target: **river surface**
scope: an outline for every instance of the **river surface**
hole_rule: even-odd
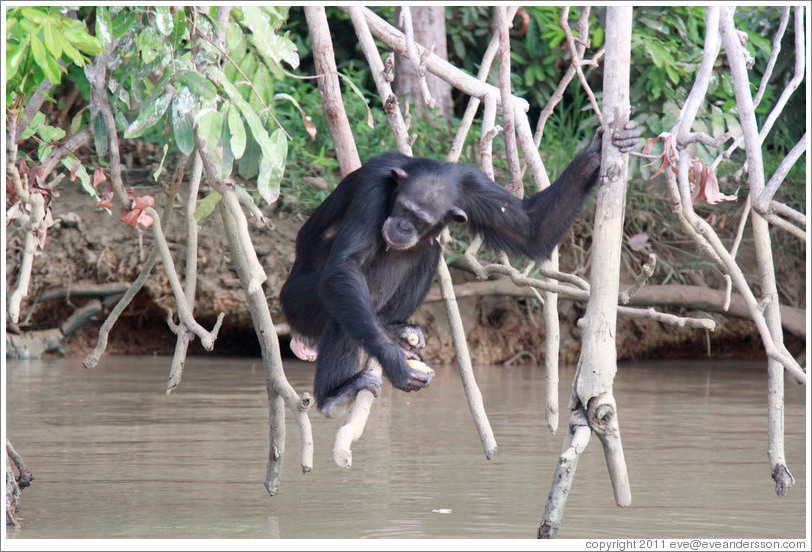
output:
[[[36,477],[23,494],[22,529],[6,531],[9,538],[536,538],[568,418],[564,412],[555,437],[545,428],[543,371],[537,368],[480,366],[475,371],[499,448],[495,459],[486,461],[454,366],[439,367],[431,387],[418,393],[399,393],[386,384],[370,415],[364,436],[353,447],[353,467],[346,472],[332,462],[332,442],[339,422],[311,412],[315,444],[314,471],[303,475],[299,467],[300,442],[295,424],[288,415],[287,450],[280,493],[270,498],[263,486],[268,443],[266,393],[259,359],[188,358],[182,385],[169,397],[163,392],[171,359],[160,357],[105,357],[97,369],[85,370],[78,359],[8,362],[5,377],[7,434]],[[615,506],[600,442],[593,437],[578,466],[558,538],[804,538],[807,523],[806,389],[788,381],[786,403],[786,457],[797,484],[783,497],[776,497],[767,458],[766,362],[691,362],[622,364],[615,381],[623,443],[632,489],[633,506],[622,510]],[[288,378],[300,394],[312,385],[313,364],[285,362]],[[562,368],[560,398],[565,409],[574,367]]]

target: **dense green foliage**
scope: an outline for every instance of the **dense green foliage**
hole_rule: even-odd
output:
[[[20,112],[39,84],[47,79],[57,85],[50,93],[57,103],[68,87],[75,86],[85,98],[84,108],[72,115],[71,134],[92,124],[98,159],[81,159],[80,178],[87,191],[96,195],[87,175],[103,163],[108,141],[99,115],[91,121],[89,68],[94,56],[108,48],[107,83],[111,106],[121,137],[155,142],[168,156],[192,152],[194,126],[220,164],[220,178],[232,177],[264,202],[275,202],[283,184],[285,194],[298,199],[298,209],[310,210],[337,184],[337,164],[321,110],[303,9],[278,7],[233,9],[225,33],[225,48],[216,45],[216,8],[205,9],[131,6],[63,8],[55,7],[15,7],[7,12],[6,96],[9,112]],[[632,102],[648,136],[670,129],[691,85],[701,57],[705,31],[705,7],[636,7],[632,51]],[[569,65],[570,53],[558,22],[561,11],[558,7],[530,6],[518,12],[512,33],[512,87],[531,102],[531,118],[536,117]],[[338,66],[345,88],[344,99],[362,160],[395,146],[348,16],[337,8],[327,8]],[[574,81],[546,127],[543,148],[549,171],[555,175],[598,124],[583,90]],[[492,32],[490,7],[448,7],[446,11],[450,61],[466,71],[475,74]],[[780,7],[741,7],[736,11],[737,25],[749,32],[748,48],[756,61],[752,74],[755,89],[764,71],[781,14]],[[721,56],[704,111],[697,120],[697,128],[715,136],[736,127],[733,89]],[[803,133],[807,114],[800,93],[793,98],[767,140],[765,162],[770,172]],[[46,119],[44,109],[33,118],[23,138],[30,141],[20,152],[32,165],[47,157],[67,130]],[[457,125],[415,116],[410,131],[419,136],[414,146],[417,155],[444,156]],[[793,71],[794,34],[790,23],[782,45],[788,54],[780,57],[756,116],[762,121]],[[591,53],[602,45],[604,8],[594,8],[590,20]],[[586,77],[600,98],[601,68],[586,67]],[[461,116],[468,98],[455,93],[455,112]],[[462,159],[473,162],[473,135]],[[394,9],[380,6],[376,11],[391,21]],[[700,145],[697,154],[709,160],[713,157]],[[322,186],[312,186],[306,177],[323,179]],[[579,13],[576,8],[570,12],[572,27]],[[504,160],[496,158],[497,169],[504,166]],[[76,158],[65,162],[75,168]]]

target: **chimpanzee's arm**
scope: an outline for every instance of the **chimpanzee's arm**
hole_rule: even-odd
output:
[[[466,212],[473,231],[482,235],[485,243],[494,248],[512,254],[523,254],[535,260],[546,259],[568,230],[581,211],[588,195],[598,180],[601,157],[602,130],[598,132],[588,147],[579,153],[551,186],[523,201],[517,199],[482,173],[469,167],[461,167],[462,201],[461,207]],[[635,123],[630,122],[625,130],[616,132],[613,138],[614,144],[625,152],[632,148],[640,134]]]

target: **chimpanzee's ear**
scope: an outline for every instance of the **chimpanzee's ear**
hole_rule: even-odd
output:
[[[454,205],[449,213],[453,221],[459,223],[464,223],[468,221],[468,217],[465,211],[458,207]]]
[[[405,170],[399,167],[395,167],[391,169],[391,174],[394,179],[398,182],[407,178],[407,174]]]

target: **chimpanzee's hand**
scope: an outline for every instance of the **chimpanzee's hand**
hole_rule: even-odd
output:
[[[640,137],[642,132],[636,121],[630,120],[625,124],[623,129],[613,131],[612,142],[622,153],[628,153],[635,147]],[[602,148],[602,140],[605,129],[601,126],[597,130],[595,135],[586,150],[593,152],[597,156]]]
[[[630,120],[625,124],[623,129],[614,131],[612,137],[612,143],[623,153],[627,153],[634,149],[641,135],[641,130],[638,125],[634,120]]]
[[[398,389],[409,392],[416,391],[428,386],[435,374],[433,370],[425,371],[417,370],[410,365],[406,357],[399,346],[395,346],[399,353],[394,357],[390,357],[391,364],[389,363],[383,364],[383,368],[391,382]]]

